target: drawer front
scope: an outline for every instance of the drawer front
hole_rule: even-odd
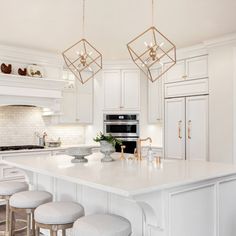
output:
[[[208,83],[208,79],[199,79],[197,80],[185,81],[181,82],[166,84],[165,85],[165,98],[175,97],[188,96],[195,95],[208,94],[209,92]]]
[[[22,179],[25,175],[23,171],[17,168],[11,167],[6,167],[8,168],[4,168],[3,171],[3,179],[14,178],[22,177]]]

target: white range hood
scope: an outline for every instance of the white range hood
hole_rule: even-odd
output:
[[[65,81],[52,79],[40,78],[25,77],[14,75],[0,74],[0,106],[11,105],[24,105],[35,106],[43,108],[54,113],[60,113],[60,101],[62,97],[62,91],[65,86]]]

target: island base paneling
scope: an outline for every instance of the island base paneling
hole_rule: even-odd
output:
[[[133,232],[132,236],[200,236],[235,236],[235,225],[233,221],[236,210],[235,198],[236,196],[236,186],[236,177],[220,178],[173,188],[169,188],[162,190],[135,196],[126,197],[103,191],[62,179],[36,173],[31,173],[27,171],[32,186],[39,190],[46,190],[52,193],[55,201],[76,201],[80,203],[85,207],[85,211],[87,215],[98,213],[110,213],[120,215],[130,220],[132,226]],[[72,235],[69,229],[66,235]]]
[[[43,189],[51,192],[54,196],[54,200],[76,201],[84,205],[86,215],[97,213],[112,213],[120,215],[130,220],[133,232],[132,236],[235,236],[235,223],[234,223],[236,208],[235,204],[236,192],[236,166],[202,161],[162,160],[161,164],[151,163],[144,160],[141,162],[126,160],[120,162],[119,155],[114,155],[116,161],[109,163],[101,163],[102,154],[97,153],[90,156],[89,162],[84,165],[71,163],[72,157],[66,155],[54,156],[41,156],[33,158],[29,156],[5,157],[0,164],[7,164],[23,170],[27,174],[29,182],[34,189]],[[67,236],[71,236],[69,230]]]
[[[94,214],[99,213],[110,213],[119,215],[129,219],[133,226],[133,235],[139,236],[144,235],[143,230],[143,216],[142,209],[137,205],[135,200],[132,200],[128,198],[124,198],[117,195],[85,186],[61,179],[41,174],[34,173],[34,177],[30,180],[31,186],[35,186],[33,188],[37,190],[44,190],[49,192],[53,194],[55,201],[76,201],[84,206],[86,215]],[[70,230],[66,234],[71,235]],[[47,233],[46,231],[43,233]]]

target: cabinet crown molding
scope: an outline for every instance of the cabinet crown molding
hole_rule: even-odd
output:
[[[205,47],[210,48],[222,46],[229,44],[236,43],[236,33],[232,33],[232,34],[225,35],[221,37],[216,38],[204,41],[204,43]]]

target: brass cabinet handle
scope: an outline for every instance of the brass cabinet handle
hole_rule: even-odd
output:
[[[181,139],[182,139],[182,128],[181,130],[182,126],[182,121],[181,119],[178,123],[178,138]]]
[[[189,120],[188,123],[188,139],[191,139],[191,122],[193,121]]]
[[[187,75],[183,75],[182,77],[183,79],[187,79]]]

